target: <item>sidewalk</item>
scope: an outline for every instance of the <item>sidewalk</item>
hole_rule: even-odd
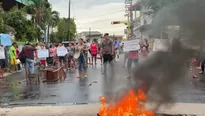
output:
[[[22,107],[10,108],[0,109],[0,115],[3,116],[97,116],[100,106],[100,104],[89,104],[87,105],[81,105],[63,106],[46,106],[28,107]],[[163,107],[160,108],[157,114],[162,114],[177,115],[181,114],[182,115],[189,115],[204,116],[205,114],[205,104],[195,104],[185,103],[187,104],[181,103],[176,103],[178,104],[174,104],[171,108]]]

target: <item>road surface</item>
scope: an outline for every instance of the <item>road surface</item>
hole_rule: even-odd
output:
[[[133,84],[131,79],[127,79],[127,70],[122,67],[123,63],[123,57],[121,56],[120,62],[116,62],[115,65],[114,77],[107,77],[106,79],[102,73],[102,67],[99,62],[96,67],[89,66],[88,71],[88,79],[79,79],[75,77],[75,73],[67,73],[67,78],[63,81],[59,81],[55,83],[42,83],[42,81],[40,85],[26,85],[24,71],[10,75],[5,79],[0,81],[1,85],[0,86],[0,106],[2,107],[15,106],[19,106],[24,105],[22,106],[41,105],[61,105],[82,104],[99,103],[99,96],[110,96],[110,91],[115,92],[119,91],[128,87]],[[186,103],[205,103],[205,83],[202,82],[195,79],[192,79],[190,73],[186,78],[187,79],[182,82],[175,83],[172,93],[175,102]]]

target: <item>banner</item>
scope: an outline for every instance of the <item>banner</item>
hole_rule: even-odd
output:
[[[155,39],[154,42],[153,47],[153,51],[168,51],[169,46],[171,42],[170,40],[166,39]]]
[[[138,39],[134,39],[136,40],[131,40],[124,42],[123,52],[124,50],[124,52],[135,51],[140,49],[140,45],[139,44],[140,40]]]
[[[60,47],[62,48],[57,48],[57,56],[65,56],[68,52],[66,48],[64,47]]]
[[[48,49],[42,49],[37,51],[38,55],[38,58],[45,58],[49,57],[49,53]]]
[[[5,51],[3,47],[0,47],[0,59],[5,59]]]

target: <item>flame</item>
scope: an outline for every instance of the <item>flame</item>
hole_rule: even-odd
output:
[[[145,92],[140,89],[138,89],[137,95],[133,90],[129,90],[127,96],[123,97],[120,102],[114,104],[110,104],[106,105],[105,102],[106,101],[105,97],[100,96],[101,105],[100,110],[98,114],[100,115],[98,116],[154,116],[154,113],[155,112],[146,110],[145,105],[146,97],[144,93]]]

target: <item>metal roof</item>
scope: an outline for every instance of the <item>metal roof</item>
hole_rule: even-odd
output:
[[[15,1],[25,5],[33,4],[34,3],[30,0],[17,0]]]
[[[86,36],[91,35],[91,36],[96,35],[101,35],[103,34],[98,31],[89,31],[91,32],[87,31],[84,31],[78,34],[81,35],[82,34]]]

